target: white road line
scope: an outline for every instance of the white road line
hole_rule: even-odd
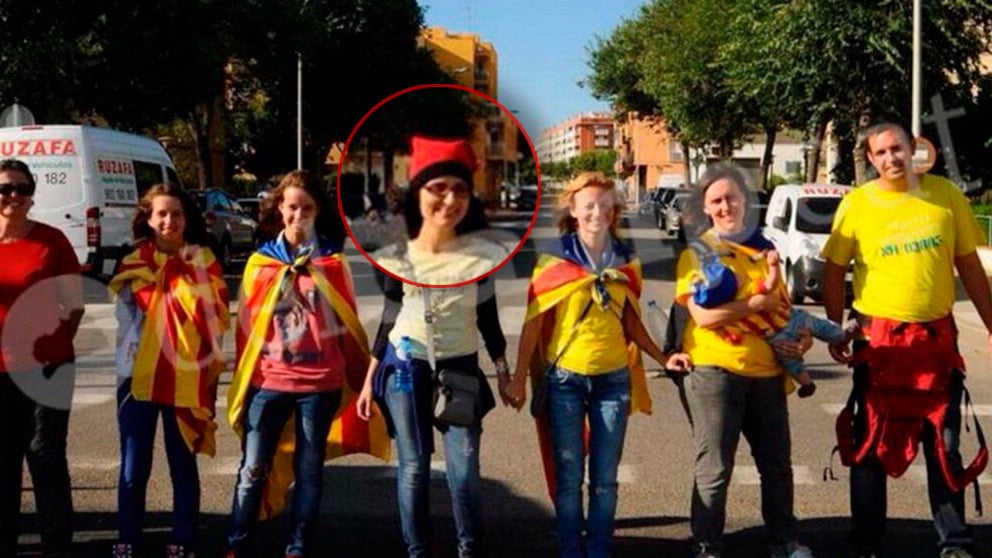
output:
[[[99,405],[113,401],[115,398],[115,393],[99,392],[94,392],[90,391],[84,392],[78,390],[73,393],[72,406],[73,409],[82,408]]]
[[[756,466],[752,465],[735,465],[732,478],[732,484],[739,485],[760,485],[760,475]],[[810,485],[815,483],[819,476],[815,475],[810,467],[799,465],[793,465],[793,477],[795,485]]]

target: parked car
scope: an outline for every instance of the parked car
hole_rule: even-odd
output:
[[[664,206],[662,221],[663,226],[662,231],[669,235],[678,236],[682,227],[682,222],[683,212],[685,209],[685,205],[690,196],[690,190],[680,190],[675,193],[670,202]]]
[[[202,211],[207,228],[212,237],[211,246],[218,260],[225,271],[231,270],[233,259],[247,257],[254,250],[256,245],[258,224],[249,210],[245,209],[233,195],[221,189],[207,189],[193,192]]]
[[[653,213],[656,225],[659,230],[666,231],[668,209],[676,197],[681,193],[688,195],[690,190],[679,187],[660,187],[652,190],[653,209]]]
[[[245,214],[254,219],[256,223],[260,222],[260,215],[259,217],[260,205],[264,198],[256,197],[246,197],[244,198],[238,198],[237,202],[245,212]]]
[[[520,210],[533,211],[537,206],[538,200],[540,193],[537,184],[525,184],[523,185],[511,186],[509,190],[509,202],[511,207]]]
[[[782,262],[784,276],[791,301],[795,304],[801,304],[807,296],[818,300],[822,298],[822,277],[825,261],[819,256],[830,233],[835,213],[843,197],[852,190],[851,186],[807,184],[803,185],[781,185],[775,188],[771,196],[765,221],[764,234],[777,248]]]

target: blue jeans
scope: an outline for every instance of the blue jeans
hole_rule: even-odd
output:
[[[430,514],[429,510],[430,454],[418,452],[416,421],[431,420],[431,417],[416,417],[411,394],[395,390],[396,374],[391,374],[386,380],[386,402],[396,430],[395,438],[399,462],[397,480],[398,502],[403,536],[410,558],[417,558],[429,555],[430,543]],[[482,536],[479,453],[481,428],[449,426],[443,433],[448,490],[451,496],[458,543],[459,558],[468,558],[479,553]]]
[[[179,430],[174,407],[135,399],[131,392],[131,380],[127,379],[117,390],[121,461],[118,490],[119,542],[135,545],[140,544],[146,508],[146,490],[151,473],[158,416],[162,416],[165,447],[172,483],[174,520],[171,543],[184,546],[188,550],[194,550],[200,510],[200,486],[196,456],[187,445]]]
[[[883,545],[886,527],[887,505],[887,475],[876,459],[871,458],[851,467],[850,482],[850,500],[853,526],[852,543],[858,549],[880,551]],[[928,425],[923,431],[921,438],[926,463],[928,494],[933,520],[939,539],[938,544],[941,550],[947,550],[970,547],[973,543],[973,535],[965,521],[964,506],[964,490],[953,492],[947,485],[942,473],[938,458],[933,429]],[[943,433],[945,448],[952,466],[957,472],[963,469],[959,446],[961,419],[960,409],[963,390],[963,375],[956,373],[951,383]],[[859,408],[864,408],[864,385],[867,381],[867,368],[861,366],[855,370],[855,389],[857,393]],[[855,428],[862,433],[865,427],[865,415],[861,413],[855,418]]]
[[[247,396],[243,421],[244,434],[242,444],[243,454],[235,490],[228,544],[231,549],[241,553],[248,545],[248,538],[258,519],[263,491],[281,433],[290,416],[295,416],[295,444],[294,465],[295,485],[290,511],[290,539],[285,551],[285,556],[303,556],[310,550],[318,518],[322,487],[322,475],[327,439],[331,423],[341,399],[341,390],[310,393],[295,393],[252,388]]]
[[[548,417],[554,454],[557,485],[555,504],[560,551],[563,558],[597,558],[610,556],[618,489],[617,476],[623,448],[630,403],[630,377],[627,369],[588,377],[557,368],[550,372],[548,398]],[[588,516],[583,522],[582,486],[584,476],[583,431],[587,418],[589,423],[589,463]],[[583,546],[583,523],[586,533]]]

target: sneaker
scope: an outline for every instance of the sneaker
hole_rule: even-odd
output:
[[[797,543],[788,543],[790,544],[774,547],[772,548],[771,558],[815,558],[810,549]]]
[[[187,551],[183,545],[171,544],[165,546],[165,554],[166,558],[195,558],[195,553],[192,551]]]
[[[962,548],[952,548],[948,549],[944,549],[940,554],[941,558],[973,558],[973,555],[968,551]]]
[[[122,543],[115,543],[112,548],[112,558],[133,558],[134,554],[134,550],[132,544]]]

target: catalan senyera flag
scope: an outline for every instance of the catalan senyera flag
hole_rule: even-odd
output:
[[[109,287],[116,294],[128,284],[144,318],[133,369],[131,390],[135,399],[173,406],[182,436],[192,451],[213,456],[216,450],[214,413],[218,379],[226,364],[220,338],[229,325],[229,294],[219,265],[210,249],[194,245],[185,246],[177,254],[168,255],[155,249],[154,243],[145,241],[124,258]]]
[[[634,258],[617,268],[609,268],[598,276],[579,263],[563,256],[546,253],[539,255],[528,289],[528,304],[525,323],[546,312],[553,311],[544,319],[539,347],[547,346],[554,324],[554,307],[574,293],[583,289],[592,289],[594,302],[597,298],[594,284],[597,279],[607,282],[617,282],[626,286],[626,295],[635,311],[640,312],[639,299],[642,287],[642,276],[640,259]],[[628,364],[631,381],[631,395],[630,412],[651,413],[651,401],[640,351],[631,341],[628,345]],[[535,419],[549,496],[554,500],[556,486],[553,452],[547,415]],[[542,349],[534,351],[529,368],[531,384],[535,385],[547,372],[548,362]],[[563,328],[568,332],[573,328]]]
[[[292,277],[289,275],[305,268],[314,281],[319,291],[344,326],[340,346],[347,366],[340,405],[331,425],[326,448],[326,460],[353,453],[367,453],[385,460],[390,458],[390,442],[382,413],[375,413],[368,423],[357,415],[357,395],[363,386],[369,363],[367,336],[358,317],[354,290],[346,260],[340,252],[324,255],[298,258],[292,265],[258,251],[250,257],[244,271],[238,325],[236,333],[237,364],[228,393],[228,419],[237,434],[243,437],[243,419],[246,396],[256,369],[282,285]],[[273,516],[286,505],[288,487],[293,482],[294,420],[290,418],[283,430],[263,495],[260,520]]]

